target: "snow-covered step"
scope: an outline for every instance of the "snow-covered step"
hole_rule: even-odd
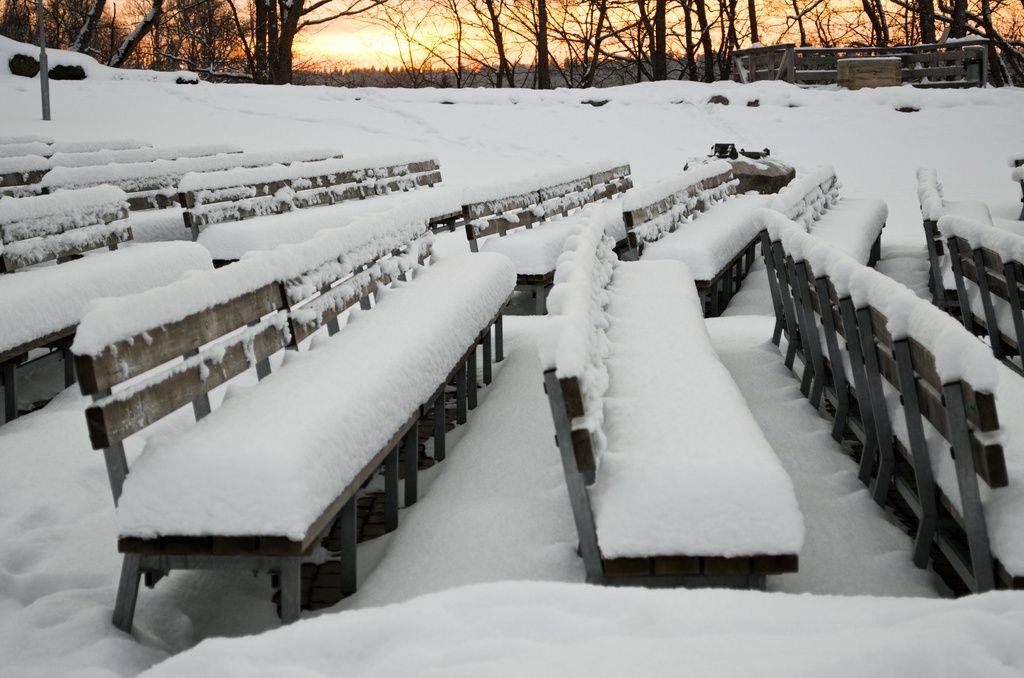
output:
[[[541,360],[588,581],[614,585],[763,587],[765,575],[796,571],[804,536],[803,519],[796,502],[793,485],[710,342],[692,275],[683,263],[676,261],[617,262],[604,220],[619,216],[596,206],[583,210],[578,228],[567,240],[549,300],[551,323],[540,344]]]

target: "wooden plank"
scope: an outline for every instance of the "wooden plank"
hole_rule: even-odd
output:
[[[67,338],[72,337],[77,329],[77,325],[72,325],[31,340],[0,353],[0,363],[8,362],[23,356],[33,349],[45,347],[54,342]],[[24,357],[17,362],[24,362]]]
[[[716,576],[730,576],[749,575],[752,571],[751,567],[752,561],[751,557],[742,556],[740,557],[707,557],[703,558],[703,565],[702,574]]]
[[[284,295],[280,283],[271,283],[244,295],[187,317],[179,321],[149,329],[141,334],[106,347],[99,356],[75,356],[75,365],[83,395],[90,395],[103,391],[167,362],[195,350],[225,335],[286,307]]]
[[[701,558],[692,556],[658,556],[653,558],[653,569],[652,574],[656,576],[692,576],[701,574]]]
[[[213,357],[207,355],[185,367],[176,367],[125,397],[116,394],[95,403],[86,409],[87,424],[94,449],[103,449],[123,440],[252,367],[258,362],[287,346],[288,339],[286,330],[269,325],[254,334],[245,336],[216,351]]]
[[[751,566],[751,574],[773,574],[796,573],[799,569],[799,556],[796,554],[785,554],[787,555],[759,556],[753,556]]]
[[[652,570],[651,558],[616,558],[614,559],[603,559],[604,576],[611,577],[646,576],[651,574]]]
[[[463,218],[469,221],[493,215],[501,214],[507,211],[514,211],[526,208],[539,203],[540,199],[538,191],[492,200],[463,205]]]
[[[125,222],[122,228],[107,235],[101,240],[78,244],[72,244],[57,250],[46,249],[42,251],[36,250],[28,256],[20,255],[8,249],[3,251],[0,255],[0,273],[9,273],[30,266],[62,258],[71,257],[101,248],[114,246],[133,239],[132,227]]]
[[[567,377],[559,380],[563,395],[567,414],[570,420],[575,418],[584,416],[585,412],[584,405],[584,400],[581,386],[577,377]]]

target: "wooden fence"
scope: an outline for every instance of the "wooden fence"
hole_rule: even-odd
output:
[[[900,57],[902,82],[912,84],[916,87],[967,87],[984,86],[987,82],[988,62],[987,41],[983,39],[969,39],[937,44],[893,47],[799,48],[791,44],[760,47],[738,50],[733,53],[733,80],[744,83],[769,80],[779,80],[804,86],[837,84],[838,60],[886,57]]]

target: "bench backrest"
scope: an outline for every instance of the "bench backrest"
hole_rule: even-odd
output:
[[[111,139],[85,142],[58,142],[54,143],[28,142],[43,144],[33,146],[34,153],[27,153],[6,157],[0,153],[0,195],[23,196],[38,193],[36,185],[48,171],[64,162],[77,162],[75,155],[120,151],[145,148],[152,145],[148,142],[131,139]]]
[[[127,193],[130,209],[134,211],[175,206],[179,200],[178,185],[182,178],[190,172],[209,172],[241,167],[255,167],[277,163],[306,162],[342,157],[341,151],[336,149],[304,149],[276,152],[236,152],[232,146],[206,146],[199,149],[218,150],[213,154],[193,155],[174,155],[168,151],[169,158],[135,162],[121,162],[97,166],[81,167],[56,167],[48,171],[34,187],[38,191],[47,192],[61,188],[81,188],[104,184],[117,186]]]
[[[872,462],[878,462],[876,500],[883,501],[897,468],[890,451],[901,452],[913,467],[918,505],[935,521],[941,509],[934,499],[936,491],[946,496],[966,536],[968,552],[946,554],[951,560],[960,557],[960,575],[974,591],[994,587],[994,570],[977,478],[995,489],[1009,484],[1003,449],[994,434],[1000,429],[994,394],[997,376],[992,358],[983,346],[955,320],[892,279],[858,263],[787,220],[758,213],[768,231],[767,241],[779,250],[774,261],[787,260],[789,275],[779,277],[792,301],[787,307],[800,321],[803,338],[818,342],[818,324],[825,329],[829,353],[846,347],[847,355],[829,355],[835,370],[848,361],[854,374],[861,413],[873,419],[870,427],[878,436],[878,459],[866,458],[861,461],[869,479]],[[889,420],[884,390],[898,394],[903,420],[898,427]],[[941,531],[935,538],[945,553],[948,540]],[[828,332],[840,332],[846,342],[829,341]],[[953,464],[953,473],[941,472]]]
[[[639,190],[633,190],[625,200],[623,207],[623,216],[630,249],[639,257],[645,244],[656,241],[668,233],[674,232],[681,224],[689,221],[712,205],[736,193],[738,182],[733,176],[731,164],[723,160],[717,160],[710,163],[698,165],[678,175]]]
[[[8,272],[55,259],[59,261],[90,250],[106,246],[114,249],[118,244],[132,239],[132,230],[127,221],[128,209],[125,192],[109,185],[79,190],[58,191],[53,194],[18,198],[7,197],[0,199],[0,272]]]
[[[1022,367],[1010,359],[1014,354],[1019,356],[1024,338],[1024,237],[967,218],[949,215],[942,217],[938,223],[938,229],[947,242],[958,293],[962,320],[969,331],[988,334],[994,355],[1018,373],[1022,373]]]
[[[810,229],[816,219],[838,201],[840,185],[832,166],[822,166],[799,176],[782,189],[772,202],[771,208],[781,213],[787,218],[801,225],[806,230]]]
[[[385,157],[376,161],[364,159],[352,160],[333,159],[314,162],[246,168],[187,175],[180,182],[181,204],[186,208],[185,221],[196,237],[200,228],[213,224],[284,212],[293,209],[357,199],[441,183],[439,164],[434,157]]]
[[[313,239],[243,260],[238,265],[207,271],[133,297],[95,301],[83,315],[73,349],[82,392],[95,400],[86,413],[92,445],[106,452],[115,502],[124,479],[123,440],[191,402],[197,420],[210,412],[209,391],[255,366],[260,379],[270,373],[269,357],[287,347],[295,347],[324,324],[335,332],[337,316],[429,257],[431,238],[424,218],[410,210],[399,214],[381,214],[344,228],[325,232]],[[148,373],[147,379],[130,384],[124,383]]]
[[[462,215],[472,251],[477,251],[477,240],[495,234],[504,235],[510,230],[520,227],[530,228],[534,225],[557,215],[566,215],[570,210],[623,193],[632,187],[629,164],[593,163],[582,167],[568,168],[562,171],[542,174],[524,181],[477,187],[467,190]]]

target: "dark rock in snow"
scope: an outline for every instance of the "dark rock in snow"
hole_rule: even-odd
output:
[[[26,77],[34,77],[38,74],[40,69],[38,60],[30,56],[21,54],[15,54],[10,58],[9,63],[10,72],[14,75]]]
[[[86,73],[83,67],[79,65],[58,65],[53,67],[49,71],[49,77],[54,80],[84,80],[86,77]]]

